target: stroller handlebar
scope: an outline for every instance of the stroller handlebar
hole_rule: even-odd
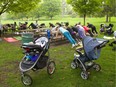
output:
[[[84,56],[83,55],[80,50],[75,50],[80,56]]]
[[[99,49],[103,47],[105,47],[105,46],[109,41],[110,40],[106,40],[104,41],[99,45],[96,47]]]

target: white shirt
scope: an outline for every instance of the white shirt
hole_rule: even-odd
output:
[[[116,31],[114,31],[114,35],[116,38]]]

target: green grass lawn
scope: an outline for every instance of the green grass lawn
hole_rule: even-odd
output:
[[[101,54],[98,60],[96,60],[97,63],[101,65],[102,70],[99,72],[97,72],[94,70],[89,71],[91,72],[90,76],[88,80],[83,80],[80,75],[81,70],[79,69],[74,69],[76,70],[71,69],[70,64],[73,59],[75,51],[71,48],[71,44],[67,44],[65,45],[60,45],[55,47],[51,47],[50,50],[50,57],[55,61],[56,65],[56,69],[55,73],[51,76],[48,75],[47,72],[46,68],[36,72],[29,71],[29,73],[33,79],[33,85],[30,87],[116,87],[116,51],[112,51],[112,47],[108,46],[108,44],[102,49]],[[22,83],[20,78],[21,78],[20,72],[19,69],[19,63],[24,55],[22,54],[22,50],[19,43],[9,43],[5,41],[1,41],[0,44],[0,83],[0,87],[25,87]],[[104,23],[105,19],[103,18],[87,18],[87,21],[96,25],[97,29],[99,29],[99,27],[100,23]],[[70,24],[73,24],[77,22],[79,22],[79,18],[75,19],[67,19],[61,19],[62,22],[63,21],[68,21],[72,23]],[[114,28],[112,29],[116,30],[116,18],[114,18],[112,19],[114,26]],[[55,22],[57,21],[59,22],[60,20],[54,20],[51,22]],[[43,22],[48,23],[51,21],[40,21]],[[103,35],[98,35],[98,37],[103,37]],[[82,23],[82,18],[81,21]]]

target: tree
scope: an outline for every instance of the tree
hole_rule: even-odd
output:
[[[42,13],[42,14],[52,19],[54,16],[60,13],[60,7],[61,9],[60,2],[59,0],[43,0],[43,4],[42,2],[40,9],[41,7]]]
[[[44,14],[42,14],[42,10],[40,6],[42,5],[39,4],[38,6],[28,13],[29,17],[36,18],[40,19],[39,18]],[[33,19],[32,18],[32,20],[33,20]]]
[[[102,4],[103,8],[102,12],[105,16],[106,14],[106,22],[109,22],[111,18],[111,16],[116,16],[116,1],[114,0],[110,1],[112,0],[102,0]]]
[[[89,15],[93,14],[98,11],[99,11],[100,5],[101,5],[99,0],[67,0],[67,3],[72,5],[73,8],[75,12],[77,12],[81,15],[83,15],[84,19],[84,26],[85,24],[85,19],[87,15]]]
[[[38,3],[42,0],[0,0],[0,15],[6,12],[13,12],[18,13],[25,12],[29,11],[35,7],[37,7],[35,6],[39,4]]]

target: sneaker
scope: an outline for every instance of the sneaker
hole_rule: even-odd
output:
[[[81,46],[82,46],[82,42],[78,42],[78,45]]]
[[[72,48],[76,47],[75,46],[75,44],[72,44]]]
[[[75,42],[75,46],[78,46],[77,42],[76,44]]]

